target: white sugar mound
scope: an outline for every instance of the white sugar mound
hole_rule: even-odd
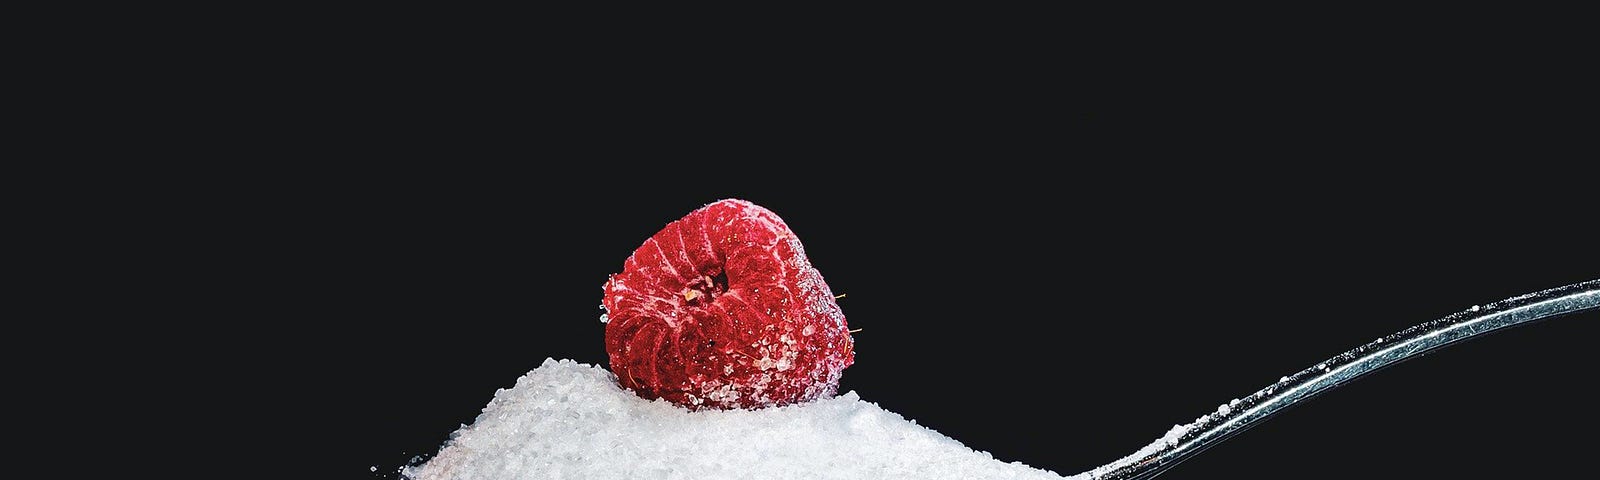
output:
[[[1005,463],[861,399],[855,392],[803,404],[757,410],[714,410],[691,412],[663,401],[647,401],[619,387],[609,370],[568,360],[548,360],[516,381],[514,388],[500,390],[471,426],[463,426],[434,458],[421,466],[404,468],[403,476],[419,480],[518,479],[745,479],[1061,479],[1058,475],[1017,462]]]

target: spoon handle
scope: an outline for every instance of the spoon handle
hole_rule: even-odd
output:
[[[1388,366],[1479,335],[1555,316],[1600,308],[1600,278],[1515,297],[1459,312],[1391,334],[1331,358],[1285,378],[1244,398],[1233,401],[1185,426],[1176,427],[1161,439],[1125,458],[1085,473],[1082,477],[1098,480],[1128,480],[1153,478],[1192,456],[1265,420],[1291,406]]]

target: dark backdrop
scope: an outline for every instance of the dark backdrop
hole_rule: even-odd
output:
[[[1380,45],[1335,66],[1299,50],[1227,63],[1219,56],[1162,45],[1128,62],[1151,66],[1136,73],[1109,66],[1048,73],[1036,59],[979,55],[971,69],[952,71],[944,56],[880,68],[870,61],[837,71],[760,70],[733,77],[713,76],[692,60],[640,53],[656,63],[598,56],[623,71],[580,68],[542,57],[500,72],[505,59],[460,59],[416,84],[375,82],[335,95],[285,123],[272,159],[317,159],[311,167],[266,168],[244,175],[255,188],[217,215],[244,226],[214,269],[249,272],[247,304],[274,345],[256,355],[287,387],[261,393],[278,403],[320,414],[288,444],[330,446],[351,473],[384,477],[416,455],[432,454],[502,388],[549,357],[605,365],[599,287],[640,243],[666,223],[718,198],[744,198],[778,212],[799,235],[857,333],[857,363],[844,372],[841,388],[996,457],[1070,475],[1115,460],[1226,402],[1381,335],[1518,294],[1599,278],[1593,178],[1578,170],[1596,158],[1585,83],[1561,72],[1564,64],[1514,52],[1489,63],[1475,47],[1379,59]],[[1578,472],[1592,453],[1581,438],[1600,427],[1592,383],[1600,316],[1592,313],[1501,332],[1404,363],[1294,408],[1178,466],[1162,478],[1532,478]],[[362,160],[360,167],[330,167],[334,158]]]
[[[1450,7],[1408,17],[1393,9],[1218,12],[1251,28],[1206,21],[1186,12],[1145,8],[1123,25],[1091,15],[974,15],[955,23],[909,11],[880,17],[840,13],[855,29],[819,22],[778,30],[756,15],[698,25],[618,11],[587,23],[560,14],[448,16],[407,21],[376,10],[353,16],[284,11],[326,25],[327,39],[291,21],[256,32],[215,14],[206,23],[251,39],[248,45],[131,22],[147,33],[207,51],[141,47],[138,41],[89,42],[120,62],[58,56],[90,73],[34,69],[63,79],[64,92],[17,91],[51,106],[51,116],[20,115],[25,126],[52,127],[55,116],[93,126],[38,140],[45,154],[17,150],[15,164],[43,163],[67,172],[59,186],[20,173],[6,179],[50,193],[16,195],[16,216],[47,215],[40,227],[13,222],[10,233],[67,246],[63,256],[14,247],[18,260],[41,260],[66,289],[43,316],[16,315],[13,344],[116,343],[58,390],[17,389],[19,397],[77,404],[16,411],[58,427],[87,413],[112,412],[142,425],[15,429],[32,443],[138,452],[118,469],[191,465],[207,446],[241,458],[219,463],[235,472],[304,477],[382,477],[417,455],[432,454],[502,388],[549,357],[604,365],[599,286],[649,234],[704,203],[735,196],[772,208],[794,228],[860,334],[841,388],[997,457],[1072,475],[1116,459],[1225,402],[1384,334],[1514,295],[1600,277],[1595,228],[1596,82],[1584,26],[1546,25],[1550,19],[1591,17],[1497,8],[1478,20]],[[1600,419],[1592,384],[1600,314],[1503,331],[1399,366],[1333,391],[1202,453],[1162,478],[1535,478],[1570,475],[1588,465]],[[81,344],[14,363],[23,376],[99,349]],[[302,472],[317,452],[336,462],[327,474]],[[27,326],[56,325],[72,334],[42,338]],[[50,288],[55,280],[21,274],[21,283]],[[124,409],[144,399],[168,410]]]

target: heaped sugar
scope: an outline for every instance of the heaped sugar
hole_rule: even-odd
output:
[[[807,479],[1057,479],[1061,476],[1016,462],[1005,463],[859,398],[855,392],[794,405],[756,410],[711,410],[692,412],[664,401],[648,401],[618,387],[610,371],[569,360],[548,360],[519,379],[513,388],[500,390],[471,426],[462,427],[433,459],[422,465],[404,469],[403,476],[419,480],[518,479],[687,479],[720,478]]]

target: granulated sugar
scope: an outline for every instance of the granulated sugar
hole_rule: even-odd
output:
[[[648,401],[620,388],[611,373],[602,368],[566,360],[549,360],[517,380],[515,387],[499,391],[471,426],[462,427],[433,459],[419,466],[404,468],[403,476],[419,480],[518,479],[718,479],[749,478],[776,479],[1061,479],[1059,475],[1016,462],[1005,463],[859,398],[855,392],[801,404],[757,410],[713,410],[692,412],[662,401]]]

